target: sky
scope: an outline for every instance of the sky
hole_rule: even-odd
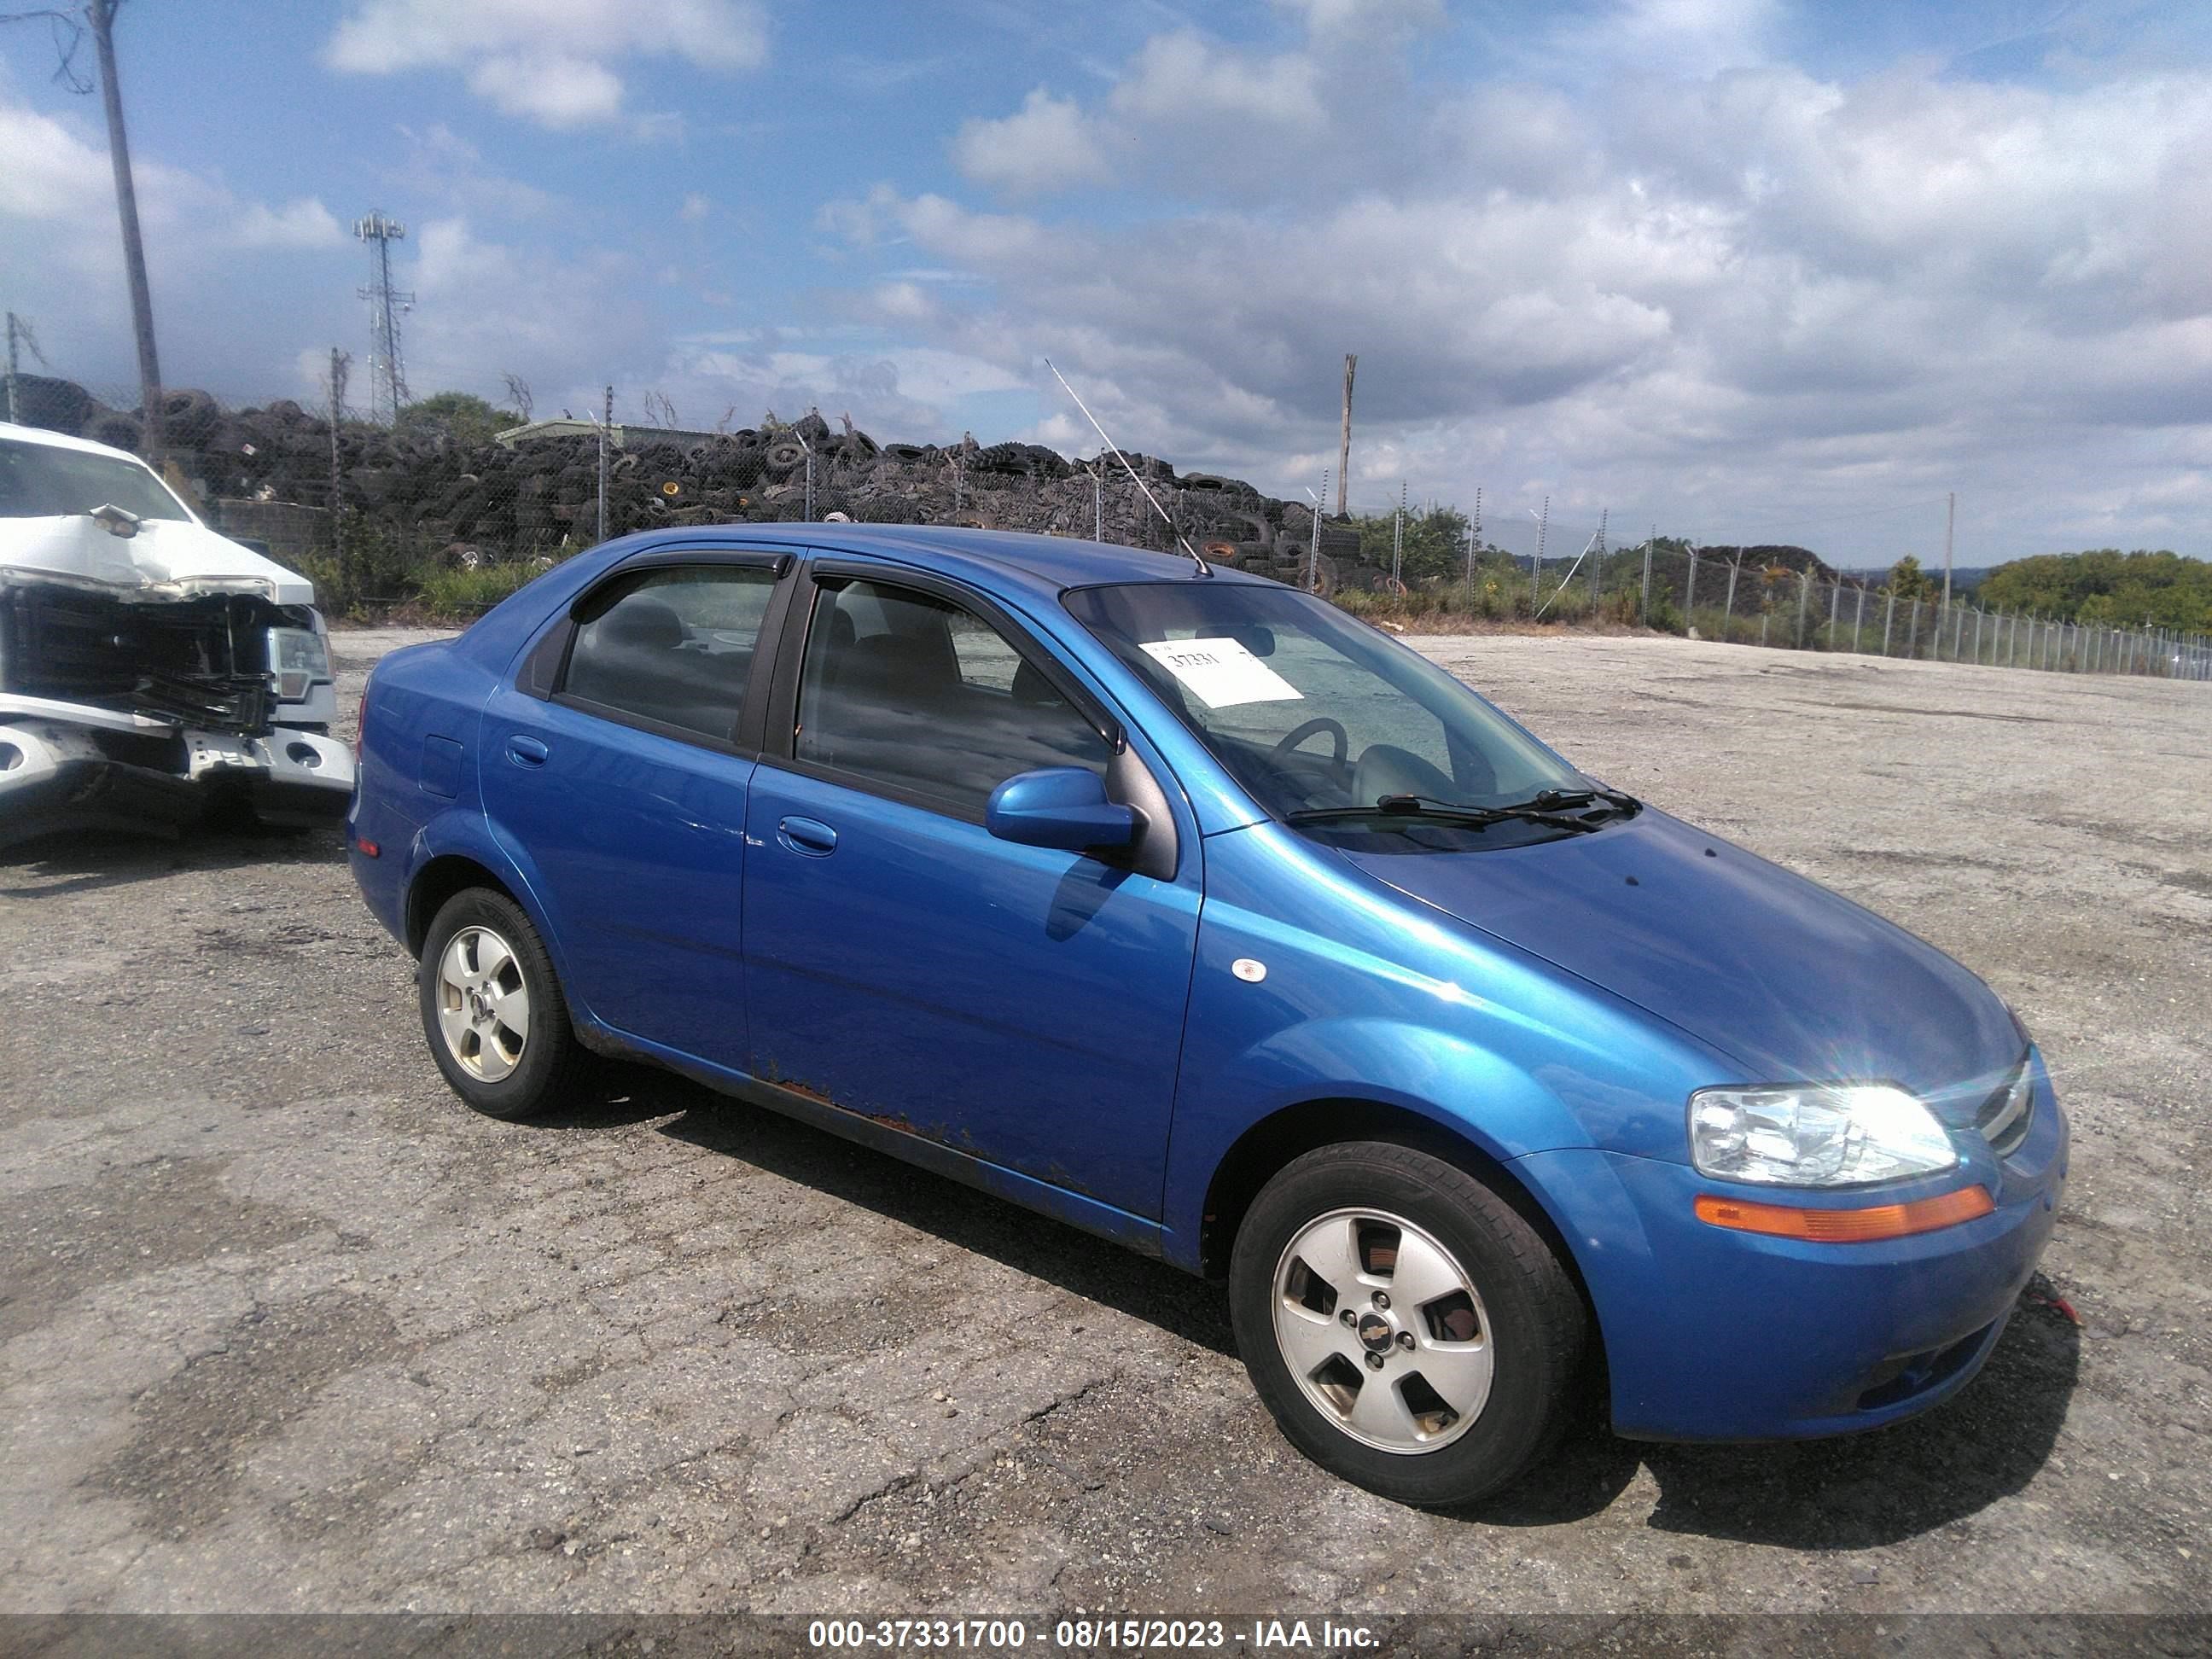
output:
[[[1547,501],[1553,550],[1608,521],[1612,538],[1800,543],[1847,567],[1941,557],[1947,498],[1955,494],[1960,566],[2087,546],[2212,547],[2212,8],[2174,4],[1618,0],[1467,4],[1444,0],[125,0],[116,29],[165,380],[240,403],[315,398],[333,344],[369,359],[368,254],[349,228],[373,208],[399,219],[406,380],[416,395],[528,382],[538,416],[592,408],[612,383],[618,419],[643,420],[651,393],[690,426],[846,413],[882,441],[1029,440],[1087,456],[1098,442],[1044,365],[1056,363],[1121,446],[1298,495],[1336,461],[1343,354],[1358,354],[1351,506],[1482,501],[1486,535],[1524,551]],[[136,368],[100,103],[59,82],[48,23],[0,27],[0,303],[31,319],[51,368],[130,404]]]

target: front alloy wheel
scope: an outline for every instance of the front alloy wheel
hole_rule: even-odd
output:
[[[1313,1220],[1286,1245],[1277,1267],[1273,1333],[1283,1361],[1310,1401],[1353,1439],[1382,1452],[1413,1455],[1450,1444],[1477,1421],[1490,1395],[1493,1361],[1483,1304],[1470,1275],[1447,1248],[1407,1218],[1377,1209],[1340,1209]]]
[[[1587,1335],[1587,1317],[1577,1285],[1537,1222],[1462,1166],[1408,1146],[1388,1142],[1352,1142],[1322,1147],[1286,1164],[1256,1196],[1239,1226],[1230,1270],[1231,1311],[1238,1344],[1256,1390],[1287,1438],[1323,1468],[1387,1498],[1429,1507],[1468,1504],[1504,1486],[1546,1451],[1559,1432]]]

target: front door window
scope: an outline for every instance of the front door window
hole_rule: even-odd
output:
[[[858,786],[923,802],[979,821],[992,789],[1012,775],[1040,768],[1079,766],[1103,773],[1111,757],[1105,740],[1038,666],[981,617],[932,594],[856,580],[817,592],[801,675],[796,758],[836,771]]]

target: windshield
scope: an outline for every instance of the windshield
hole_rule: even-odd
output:
[[[104,505],[116,506],[142,519],[185,520],[190,515],[154,472],[139,462],[39,443],[0,439],[0,519],[86,514]]]
[[[1278,818],[1335,808],[1374,806],[1382,798],[1412,795],[1452,805],[1498,806],[1525,803],[1546,790],[1588,788],[1588,782],[1447,672],[1323,602],[1282,586],[1187,581],[1079,589],[1064,601],[1075,617],[1157,691],[1266,810]]]

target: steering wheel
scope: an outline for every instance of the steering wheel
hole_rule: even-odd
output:
[[[1334,763],[1339,768],[1345,766],[1348,755],[1348,733],[1340,722],[1328,716],[1316,716],[1295,727],[1276,743],[1270,757],[1278,760],[1285,758],[1305,740],[1316,733],[1328,732],[1333,736],[1334,748]]]

